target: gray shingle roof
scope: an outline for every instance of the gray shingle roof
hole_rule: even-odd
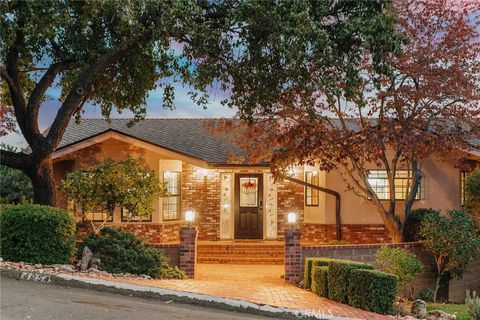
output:
[[[148,119],[142,120],[129,128],[127,125],[131,119],[112,119],[110,124],[103,119],[81,119],[80,124],[76,124],[75,121],[71,121],[65,132],[57,150],[108,131],[112,130],[170,150],[203,160],[214,165],[229,163],[229,155],[234,154],[238,156],[245,156],[245,152],[237,146],[231,143],[226,142],[224,137],[220,136],[213,136],[205,127],[205,121],[210,119]]]

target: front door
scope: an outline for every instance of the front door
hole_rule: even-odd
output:
[[[235,174],[235,239],[263,239],[263,234],[263,175],[261,174]]]

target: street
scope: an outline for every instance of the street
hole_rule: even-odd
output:
[[[144,320],[153,319],[171,320],[176,319],[228,319],[235,320],[258,319],[272,319],[263,317],[195,306],[171,303],[161,301],[130,297],[108,293],[76,288],[68,288],[28,281],[20,281],[5,277],[0,280],[0,316],[1,320],[36,319],[61,320],[68,319],[81,320],[114,319],[140,319]]]

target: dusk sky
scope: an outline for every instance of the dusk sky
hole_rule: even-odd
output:
[[[211,93],[211,98],[207,109],[205,110],[192,102],[187,94],[188,89],[177,83],[175,94],[175,110],[164,109],[162,101],[162,90],[151,91],[147,100],[147,118],[201,118],[224,117],[230,117],[236,114],[234,110],[220,104],[221,96],[217,96],[215,93]],[[41,105],[42,106],[39,117],[40,130],[45,130],[52,122],[61,104],[58,99],[60,93],[59,89],[52,89],[47,92],[52,98]],[[2,142],[19,147],[25,147],[26,143],[21,134],[12,133],[7,136],[1,138]],[[81,118],[103,118],[98,106],[96,107],[88,103],[84,108],[84,112]],[[132,118],[132,112],[124,112],[120,114],[113,112],[111,118]]]

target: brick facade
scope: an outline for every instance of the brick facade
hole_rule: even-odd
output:
[[[297,215],[297,225],[303,225],[304,209],[304,186],[287,181],[282,181],[277,184],[277,220],[278,240],[283,240],[284,236],[283,232],[287,227],[287,216],[289,212],[295,212]],[[303,170],[301,174],[303,176]]]
[[[115,226],[121,227],[123,230],[131,232],[141,237],[149,243],[156,244],[165,243],[169,243],[173,242],[178,243],[180,239],[179,237],[180,223],[175,223],[161,224],[151,223],[145,222],[147,223],[138,223],[118,224]]]
[[[376,224],[342,224],[342,241],[353,244],[383,243],[387,243],[391,242],[391,237],[384,225]],[[336,241],[336,224],[303,224],[301,228],[302,232],[302,241],[320,244],[327,244]]]
[[[191,209],[197,212],[198,240],[218,240],[220,229],[220,172],[217,170],[198,170],[192,165],[183,162],[182,169],[182,206],[183,210]]]

